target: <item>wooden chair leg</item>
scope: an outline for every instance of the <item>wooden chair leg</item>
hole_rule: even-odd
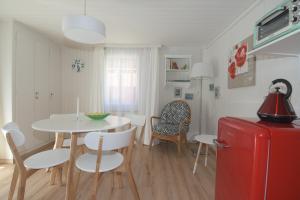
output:
[[[56,172],[57,176],[57,181],[59,186],[62,186],[62,174],[63,170],[61,169],[63,169],[63,165],[61,166],[57,169],[57,174]]]
[[[180,135],[178,136],[177,145],[178,153],[181,154],[181,136]]]
[[[178,140],[177,145],[178,153],[181,154],[181,142],[179,141]]]
[[[63,172],[64,177],[67,178],[67,174],[69,165],[69,162],[68,161],[64,163]]]
[[[96,200],[97,193],[98,183],[98,177],[99,177],[97,173],[95,173],[94,180],[94,184],[91,188],[92,192],[91,190],[91,200]]]
[[[27,176],[26,172],[22,173],[21,171],[19,183],[18,194],[17,200],[24,200],[25,191],[26,183]]]
[[[13,198],[14,193],[18,178],[19,173],[18,171],[18,167],[15,165],[12,179],[9,192],[8,196],[8,200],[12,200]]]
[[[80,148],[80,153],[83,154],[85,153],[85,149],[84,145],[81,145]]]
[[[133,175],[130,167],[128,167],[128,179],[130,186],[131,189],[133,193],[134,197],[136,200],[140,200],[139,194],[137,188],[136,184],[135,183]]]
[[[197,154],[194,166],[193,173],[194,175],[195,173],[197,168],[198,162],[198,161],[200,154],[202,146],[202,143],[199,143],[198,151]]]
[[[55,183],[55,179],[57,175],[58,171],[57,167],[53,167],[51,170],[50,181],[50,185],[54,185]]]
[[[123,186],[122,173],[117,171],[115,172],[113,172],[114,180],[114,187],[119,188],[123,188]]]
[[[76,180],[74,187],[74,196],[73,194],[74,199],[76,199],[77,191],[80,180],[81,170],[80,169],[76,169],[78,170],[76,174],[77,174],[76,178],[75,176]]]

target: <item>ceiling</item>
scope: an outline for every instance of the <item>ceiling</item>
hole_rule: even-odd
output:
[[[255,0],[87,0],[87,14],[95,17],[101,20],[105,23],[107,31],[107,36],[106,43],[121,44],[161,44],[169,46],[201,46],[207,44],[226,28],[237,17],[252,4]],[[61,31],[61,22],[64,15],[83,13],[83,0],[0,0],[0,18],[6,19],[13,18],[38,30],[46,34],[51,38],[62,42],[66,42]]]

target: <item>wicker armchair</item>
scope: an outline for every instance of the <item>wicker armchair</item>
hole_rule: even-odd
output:
[[[177,100],[169,103],[164,107],[161,113],[160,117],[152,116],[151,119],[151,128],[152,134],[150,144],[150,148],[152,147],[153,139],[165,140],[177,143],[178,152],[181,153],[181,142],[187,142],[186,135],[189,129],[189,126],[191,122],[191,110],[189,106],[186,102],[181,100]],[[158,120],[157,124],[153,124],[154,120]]]

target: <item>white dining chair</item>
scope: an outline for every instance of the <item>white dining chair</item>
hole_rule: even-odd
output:
[[[98,183],[102,173],[108,172],[114,170],[121,170],[120,167],[124,167],[122,172],[127,172],[130,187],[134,195],[135,199],[139,200],[140,199],[131,169],[131,161],[133,145],[136,131],[136,126],[124,131],[111,133],[112,132],[94,132],[88,133],[85,137],[85,144],[89,149],[97,151],[97,154],[90,153],[86,153],[80,156],[76,161],[76,165],[79,171],[77,182],[75,187],[77,191],[77,186],[80,178],[81,170],[89,173],[94,173],[94,183],[91,190],[92,199],[96,199]],[[125,156],[121,153],[113,150],[123,149],[123,147],[127,149]]]
[[[18,127],[16,123],[11,122],[3,126],[2,131],[6,138],[14,158],[15,164],[12,180],[9,191],[8,200],[11,200],[13,197],[17,181],[19,177],[18,197],[16,198],[19,200],[23,200],[24,198],[26,182],[27,178],[33,174],[36,170],[55,167],[56,168],[54,179],[50,180],[51,184],[54,184],[56,176],[58,177],[58,181],[61,186],[62,182],[62,170],[64,163],[68,161],[69,155],[69,149],[59,149],[43,151],[33,155],[24,160],[23,160],[18,151],[18,147],[24,145],[26,140],[24,135]]]
[[[132,125],[137,127],[136,137],[136,141],[141,144],[143,142],[145,129],[146,119],[145,115],[133,113],[125,113],[125,115],[124,116],[130,119]]]

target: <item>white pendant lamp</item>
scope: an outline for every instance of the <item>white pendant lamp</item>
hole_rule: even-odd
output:
[[[62,29],[65,37],[73,41],[86,44],[96,44],[103,43],[105,38],[105,27],[104,23],[99,20],[95,18],[90,16],[86,16],[86,0],[84,0],[84,15],[73,15],[67,16],[63,18]]]

